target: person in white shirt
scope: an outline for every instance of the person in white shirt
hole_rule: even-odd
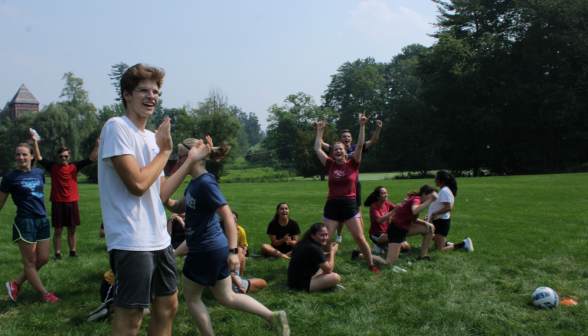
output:
[[[172,149],[169,117],[163,122],[155,133],[145,130],[147,119],[153,112],[159,101],[160,90],[165,73],[163,69],[137,64],[126,70],[120,81],[121,94],[126,111],[123,117],[111,118],[102,129],[98,157],[98,179],[105,236],[110,257],[110,265],[115,275],[114,317],[111,335],[136,335],[141,325],[144,309],[152,307],[148,335],[171,335],[172,322],[178,307],[177,294],[178,278],[177,267],[167,230],[166,214],[160,198],[160,189],[165,180],[163,170]]]
[[[447,171],[441,170],[436,173],[435,180],[436,186],[442,188],[438,195],[439,197],[430,205],[426,219],[435,226],[435,234],[433,238],[436,249],[440,251],[449,251],[464,248],[469,252],[474,251],[472,240],[469,237],[463,240],[463,242],[446,246],[448,233],[450,228],[451,218],[450,213],[454,204],[454,198],[457,194],[457,184],[454,176]]]

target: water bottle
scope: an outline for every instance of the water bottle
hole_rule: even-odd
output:
[[[28,129],[34,133],[34,139],[38,141],[42,139],[41,138],[35,130],[31,128]]]
[[[394,272],[407,272],[406,270],[401,268],[397,266],[394,266],[393,269]]]

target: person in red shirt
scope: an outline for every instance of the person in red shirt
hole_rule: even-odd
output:
[[[394,214],[393,210],[396,206],[388,201],[388,192],[383,186],[379,186],[369,195],[363,205],[370,208],[370,225],[369,236],[375,244],[374,250],[375,254],[380,254],[384,252],[384,248],[388,245],[388,238],[387,231],[389,224],[390,217]],[[401,250],[406,251],[410,250],[410,246],[406,241],[401,244]]]
[[[68,242],[70,253],[70,257],[77,257],[76,248],[76,227],[80,225],[80,220],[78,202],[79,198],[78,194],[77,179],[78,172],[85,167],[93,163],[97,156],[99,145],[99,137],[96,141],[95,146],[89,157],[83,160],[74,162],[70,164],[68,161],[70,157],[70,148],[63,146],[58,149],[58,162],[43,159],[40,153],[37,141],[34,136],[34,132],[30,131],[31,136],[35,149],[35,156],[37,161],[50,173],[51,179],[51,189],[50,200],[52,203],[51,220],[54,231],[53,243],[56,260],[61,260],[61,256],[60,251],[61,247],[63,227],[67,227],[68,235]]]
[[[431,223],[418,219],[420,212],[424,211],[438,196],[433,186],[426,184],[421,187],[419,191],[411,191],[407,193],[408,197],[401,205],[397,205],[394,209],[390,224],[387,229],[388,241],[388,252],[386,260],[378,256],[373,256],[372,260],[384,264],[392,264],[398,259],[402,243],[406,241],[406,237],[414,236],[419,234],[423,236],[422,246],[420,256],[416,259],[421,260],[431,260],[427,255],[428,249],[434,234],[434,227]],[[365,257],[357,251],[353,251],[360,259]]]
[[[328,229],[328,237],[333,237],[336,229],[340,221],[344,222],[363,254],[367,256],[366,260],[371,271],[375,273],[381,273],[373,263],[371,256],[371,249],[364,237],[362,224],[356,202],[356,183],[360,165],[362,153],[362,150],[356,150],[351,158],[346,162],[346,151],[345,147],[342,143],[338,142],[333,145],[333,158],[329,157],[322,149],[322,135],[326,125],[326,116],[324,121],[317,122],[317,132],[314,149],[321,162],[328,169],[328,182],[329,192],[324,210],[323,218],[324,222]],[[365,117],[365,109],[362,115],[359,116],[360,131],[357,147],[362,148],[365,138],[365,125],[369,118]],[[326,253],[331,251],[331,244],[327,244],[323,247]]]

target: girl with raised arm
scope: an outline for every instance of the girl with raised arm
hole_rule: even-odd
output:
[[[381,273],[372,262],[370,247],[365,239],[363,232],[363,226],[360,219],[360,214],[356,202],[356,181],[359,170],[362,154],[362,150],[356,150],[351,158],[346,162],[346,151],[345,147],[342,143],[338,142],[333,145],[333,155],[334,159],[328,156],[322,149],[322,137],[326,124],[326,117],[324,121],[317,122],[317,134],[314,149],[321,162],[329,171],[328,180],[329,192],[324,210],[323,217],[324,223],[328,229],[328,236],[333,237],[339,221],[344,222],[362,253],[367,256],[366,260],[371,271],[375,273]],[[369,118],[365,117],[365,109],[362,115],[359,116],[360,131],[357,147],[362,148],[365,138],[365,125]],[[331,252],[331,244],[327,244],[323,249],[327,252]]]
[[[229,308],[247,312],[261,317],[268,322],[278,335],[291,335],[285,311],[272,312],[250,296],[233,293],[230,272],[235,271],[239,264],[237,244],[237,228],[231,210],[222,194],[214,176],[206,171],[204,159],[218,161],[223,159],[230,149],[224,144],[218,148],[213,148],[211,138],[207,136],[207,145],[203,145],[202,140],[188,139],[180,144],[178,150],[180,168],[162,185],[160,195],[162,201],[166,208],[175,213],[186,213],[185,227],[186,243],[189,250],[182,272],[184,295],[191,315],[202,335],[214,335],[209,314],[201,298],[203,290],[208,286],[219,303]],[[187,175],[191,175],[192,179],[180,200],[171,200],[171,196],[180,186]],[[224,235],[219,223],[219,214],[224,220]]]
[[[26,143],[20,143],[15,150],[15,160],[18,168],[3,176],[0,186],[0,211],[3,207],[10,193],[17,208],[16,218],[14,219],[12,240],[19,245],[20,252],[23,258],[24,270],[17,279],[6,283],[9,296],[13,301],[17,301],[17,297],[23,283],[28,280],[31,285],[40,295],[41,302],[57,302],[61,300],[45,290],[38,273],[39,269],[49,261],[50,245],[50,226],[44,200],[44,192],[45,178],[41,169],[32,167],[34,160],[32,147]]]

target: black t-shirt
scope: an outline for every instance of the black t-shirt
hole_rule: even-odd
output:
[[[185,230],[184,226],[182,226],[178,220],[174,218],[172,222],[171,231],[171,241],[172,245],[177,246],[182,243],[185,239]],[[176,244],[178,245],[173,245]]]
[[[267,231],[267,235],[274,235],[278,240],[283,238],[287,233],[292,239],[296,235],[300,235],[301,231],[297,222],[291,219],[290,218],[288,224],[284,226],[280,225],[278,219],[274,219],[269,223]],[[274,247],[282,253],[289,253],[292,249],[292,247],[284,243],[279,246]]]
[[[326,256],[320,246],[311,241],[303,244],[292,254],[288,269],[288,285],[293,286],[301,281],[307,280],[313,277],[319,269],[318,265],[327,262]]]

